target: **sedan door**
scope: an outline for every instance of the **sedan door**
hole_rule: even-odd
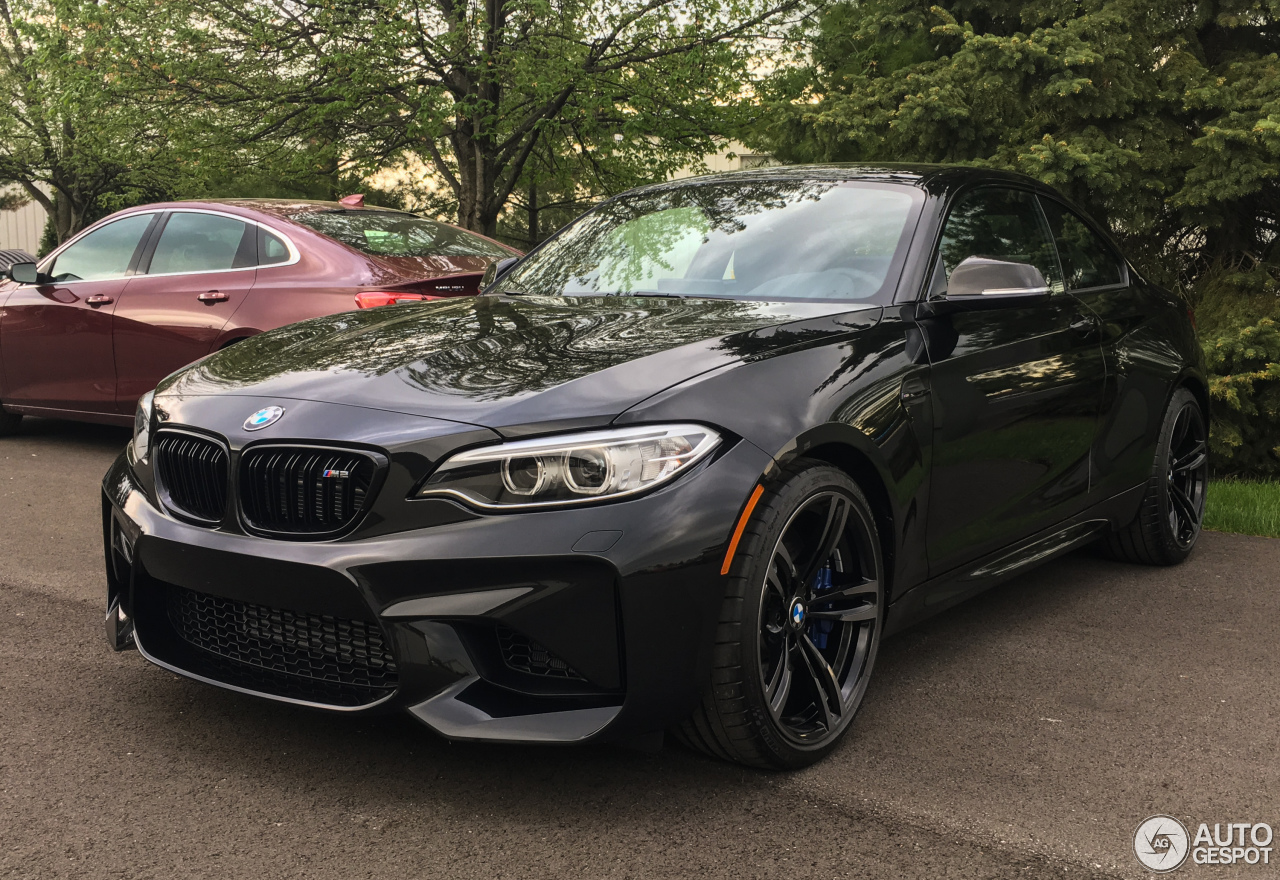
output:
[[[9,296],[0,325],[0,358],[4,379],[0,394],[6,404],[41,409],[108,414],[116,413],[116,379],[112,335],[113,314],[126,289],[148,233],[159,214],[150,212],[129,215],[101,226],[72,242],[42,268],[42,283],[18,287]]]
[[[131,413],[139,397],[154,388],[163,377],[211,352],[231,314],[243,303],[254,283],[257,260],[257,225],[228,215],[198,211],[176,211],[168,215],[149,255],[143,256],[142,271],[135,276],[115,312],[115,367],[117,379],[116,411]]]
[[[1034,264],[1050,283],[1052,296],[1037,304],[953,312],[921,321],[929,351],[934,425],[927,540],[931,574],[943,573],[1038,532],[1082,510],[1089,500],[1090,461],[1106,374],[1095,319],[1090,311],[1064,291],[1053,241],[1034,195],[1017,190],[988,186],[960,196],[949,212],[937,253],[929,299],[943,298],[951,271],[966,257],[979,256]]]

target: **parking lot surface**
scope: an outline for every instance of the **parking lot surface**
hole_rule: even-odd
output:
[[[21,435],[0,440],[0,876],[20,878],[702,877],[869,877],[874,878],[1145,877],[1131,850],[1136,825],[1151,814],[1168,813],[1187,823],[1280,822],[1280,541],[1207,533],[1189,563],[1171,570],[1115,564],[1083,552],[1056,561],[886,642],[862,713],[841,748],[828,761],[796,774],[765,774],[720,764],[671,745],[653,755],[610,746],[541,749],[448,744],[408,718],[352,719],[271,704],[188,681],[146,664],[136,652],[113,654],[102,639],[103,595],[99,479],[128,436],[124,430],[28,419]],[[1276,877],[1271,868],[1188,865],[1173,877]]]

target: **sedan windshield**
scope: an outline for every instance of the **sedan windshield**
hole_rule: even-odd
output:
[[[914,217],[924,198],[915,187],[871,182],[774,180],[697,183],[639,193],[609,201],[570,226],[524,260],[499,285],[496,292],[557,296],[639,295],[710,297],[763,301],[873,300],[891,296]]]
[[[408,214],[389,211],[354,210],[348,211],[334,210],[295,214],[290,219],[367,254],[391,257],[467,256],[505,258],[514,254],[497,244],[461,229]]]

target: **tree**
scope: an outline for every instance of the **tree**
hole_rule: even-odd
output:
[[[838,160],[963,162],[1021,171],[1060,188],[1117,232],[1149,272],[1165,282],[1206,289],[1222,274],[1261,267],[1274,276],[1280,266],[1280,92],[1280,4],[1236,0],[1087,0],[1083,2],[987,0],[871,0],[830,7],[813,36],[807,63],[774,76],[765,96],[766,122],[756,132],[756,141],[788,161]]]
[[[48,213],[54,244],[60,243],[105,212],[164,193],[175,179],[176,163],[159,128],[121,103],[118,86],[124,72],[113,66],[104,50],[104,11],[88,0],[0,0],[0,100],[6,108],[0,115],[0,183],[15,183]]]
[[[1239,0],[1028,0],[940,0],[868,0],[829,7],[805,48],[802,63],[775,74],[763,91],[761,119],[753,140],[787,161],[928,161],[961,162],[1020,171],[1060,188],[1116,233],[1149,277],[1187,292],[1196,308],[1214,397],[1212,455],[1218,473],[1273,475],[1280,473],[1280,339],[1269,316],[1280,311],[1280,3]]]
[[[156,92],[176,96],[194,130],[203,128],[210,144],[235,138],[289,155],[303,147],[330,146],[334,171],[374,170],[401,156],[420,157],[443,183],[461,224],[492,235],[515,192],[545,189],[610,189],[657,178],[712,151],[748,77],[761,34],[798,12],[803,0],[623,0],[608,4],[569,0],[264,0],[245,6],[210,0],[158,5],[146,0],[114,0],[120,15],[119,47],[157,75]]]

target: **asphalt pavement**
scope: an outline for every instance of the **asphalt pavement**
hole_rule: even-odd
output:
[[[136,652],[112,654],[102,636],[103,595],[99,479],[128,436],[119,429],[28,419],[20,436],[0,440],[0,876],[18,878],[474,878],[843,877],[880,878],[1145,877],[1131,850],[1135,828],[1152,813],[1176,815],[1194,831],[1200,822],[1280,823],[1280,541],[1207,533],[1188,564],[1169,570],[1112,563],[1082,551],[1044,566],[886,642],[862,713],[840,749],[820,765],[795,774],[766,774],[717,763],[670,744],[656,755],[610,746],[527,748],[448,744],[408,718],[337,717],[260,701],[191,682],[146,664]],[[1280,875],[1278,867],[1188,866],[1172,876],[1261,878]]]

